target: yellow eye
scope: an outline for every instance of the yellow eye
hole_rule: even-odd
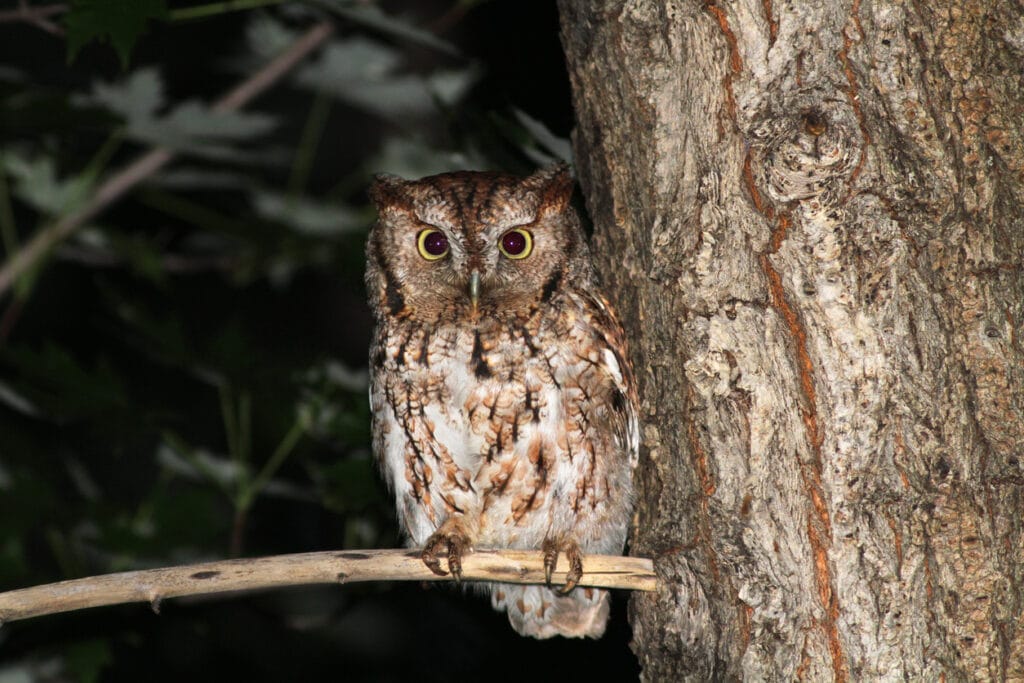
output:
[[[418,251],[423,258],[429,261],[439,260],[448,254],[449,250],[449,243],[445,234],[439,230],[428,228],[421,231],[417,238]]]
[[[516,228],[503,234],[499,240],[498,246],[502,254],[508,258],[513,259],[523,259],[531,254],[533,246],[533,239],[531,233],[524,229]]]

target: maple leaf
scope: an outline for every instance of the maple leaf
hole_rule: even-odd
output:
[[[74,60],[81,48],[92,41],[109,42],[116,51],[123,66],[127,66],[132,49],[151,19],[165,19],[167,15],[166,0],[73,0],[64,20],[67,31],[67,45],[69,62]]]

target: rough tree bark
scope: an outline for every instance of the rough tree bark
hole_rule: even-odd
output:
[[[1010,0],[811,1],[558,0],[577,117],[574,142],[580,179],[595,226],[595,252],[631,335],[642,387],[645,428],[633,552],[653,556],[665,588],[631,600],[634,648],[648,680],[1024,680],[1024,352],[1021,341],[1024,312],[1024,5]]]

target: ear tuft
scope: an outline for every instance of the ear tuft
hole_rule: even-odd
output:
[[[541,198],[540,205],[544,211],[557,212],[564,211],[568,206],[573,194],[575,183],[569,166],[563,162],[540,170],[530,176],[528,180],[534,183]]]
[[[393,205],[402,201],[405,196],[405,187],[408,181],[398,176],[390,174],[377,174],[368,190],[368,196],[380,210],[387,206]]]

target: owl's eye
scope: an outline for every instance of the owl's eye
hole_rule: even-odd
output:
[[[499,240],[499,249],[504,256],[511,259],[523,259],[531,254],[533,246],[533,239],[531,233],[523,229],[517,228],[504,233]]]
[[[417,238],[417,244],[420,255],[425,259],[429,261],[434,261],[443,258],[449,251],[449,243],[445,234],[439,230],[428,228],[421,231]]]

